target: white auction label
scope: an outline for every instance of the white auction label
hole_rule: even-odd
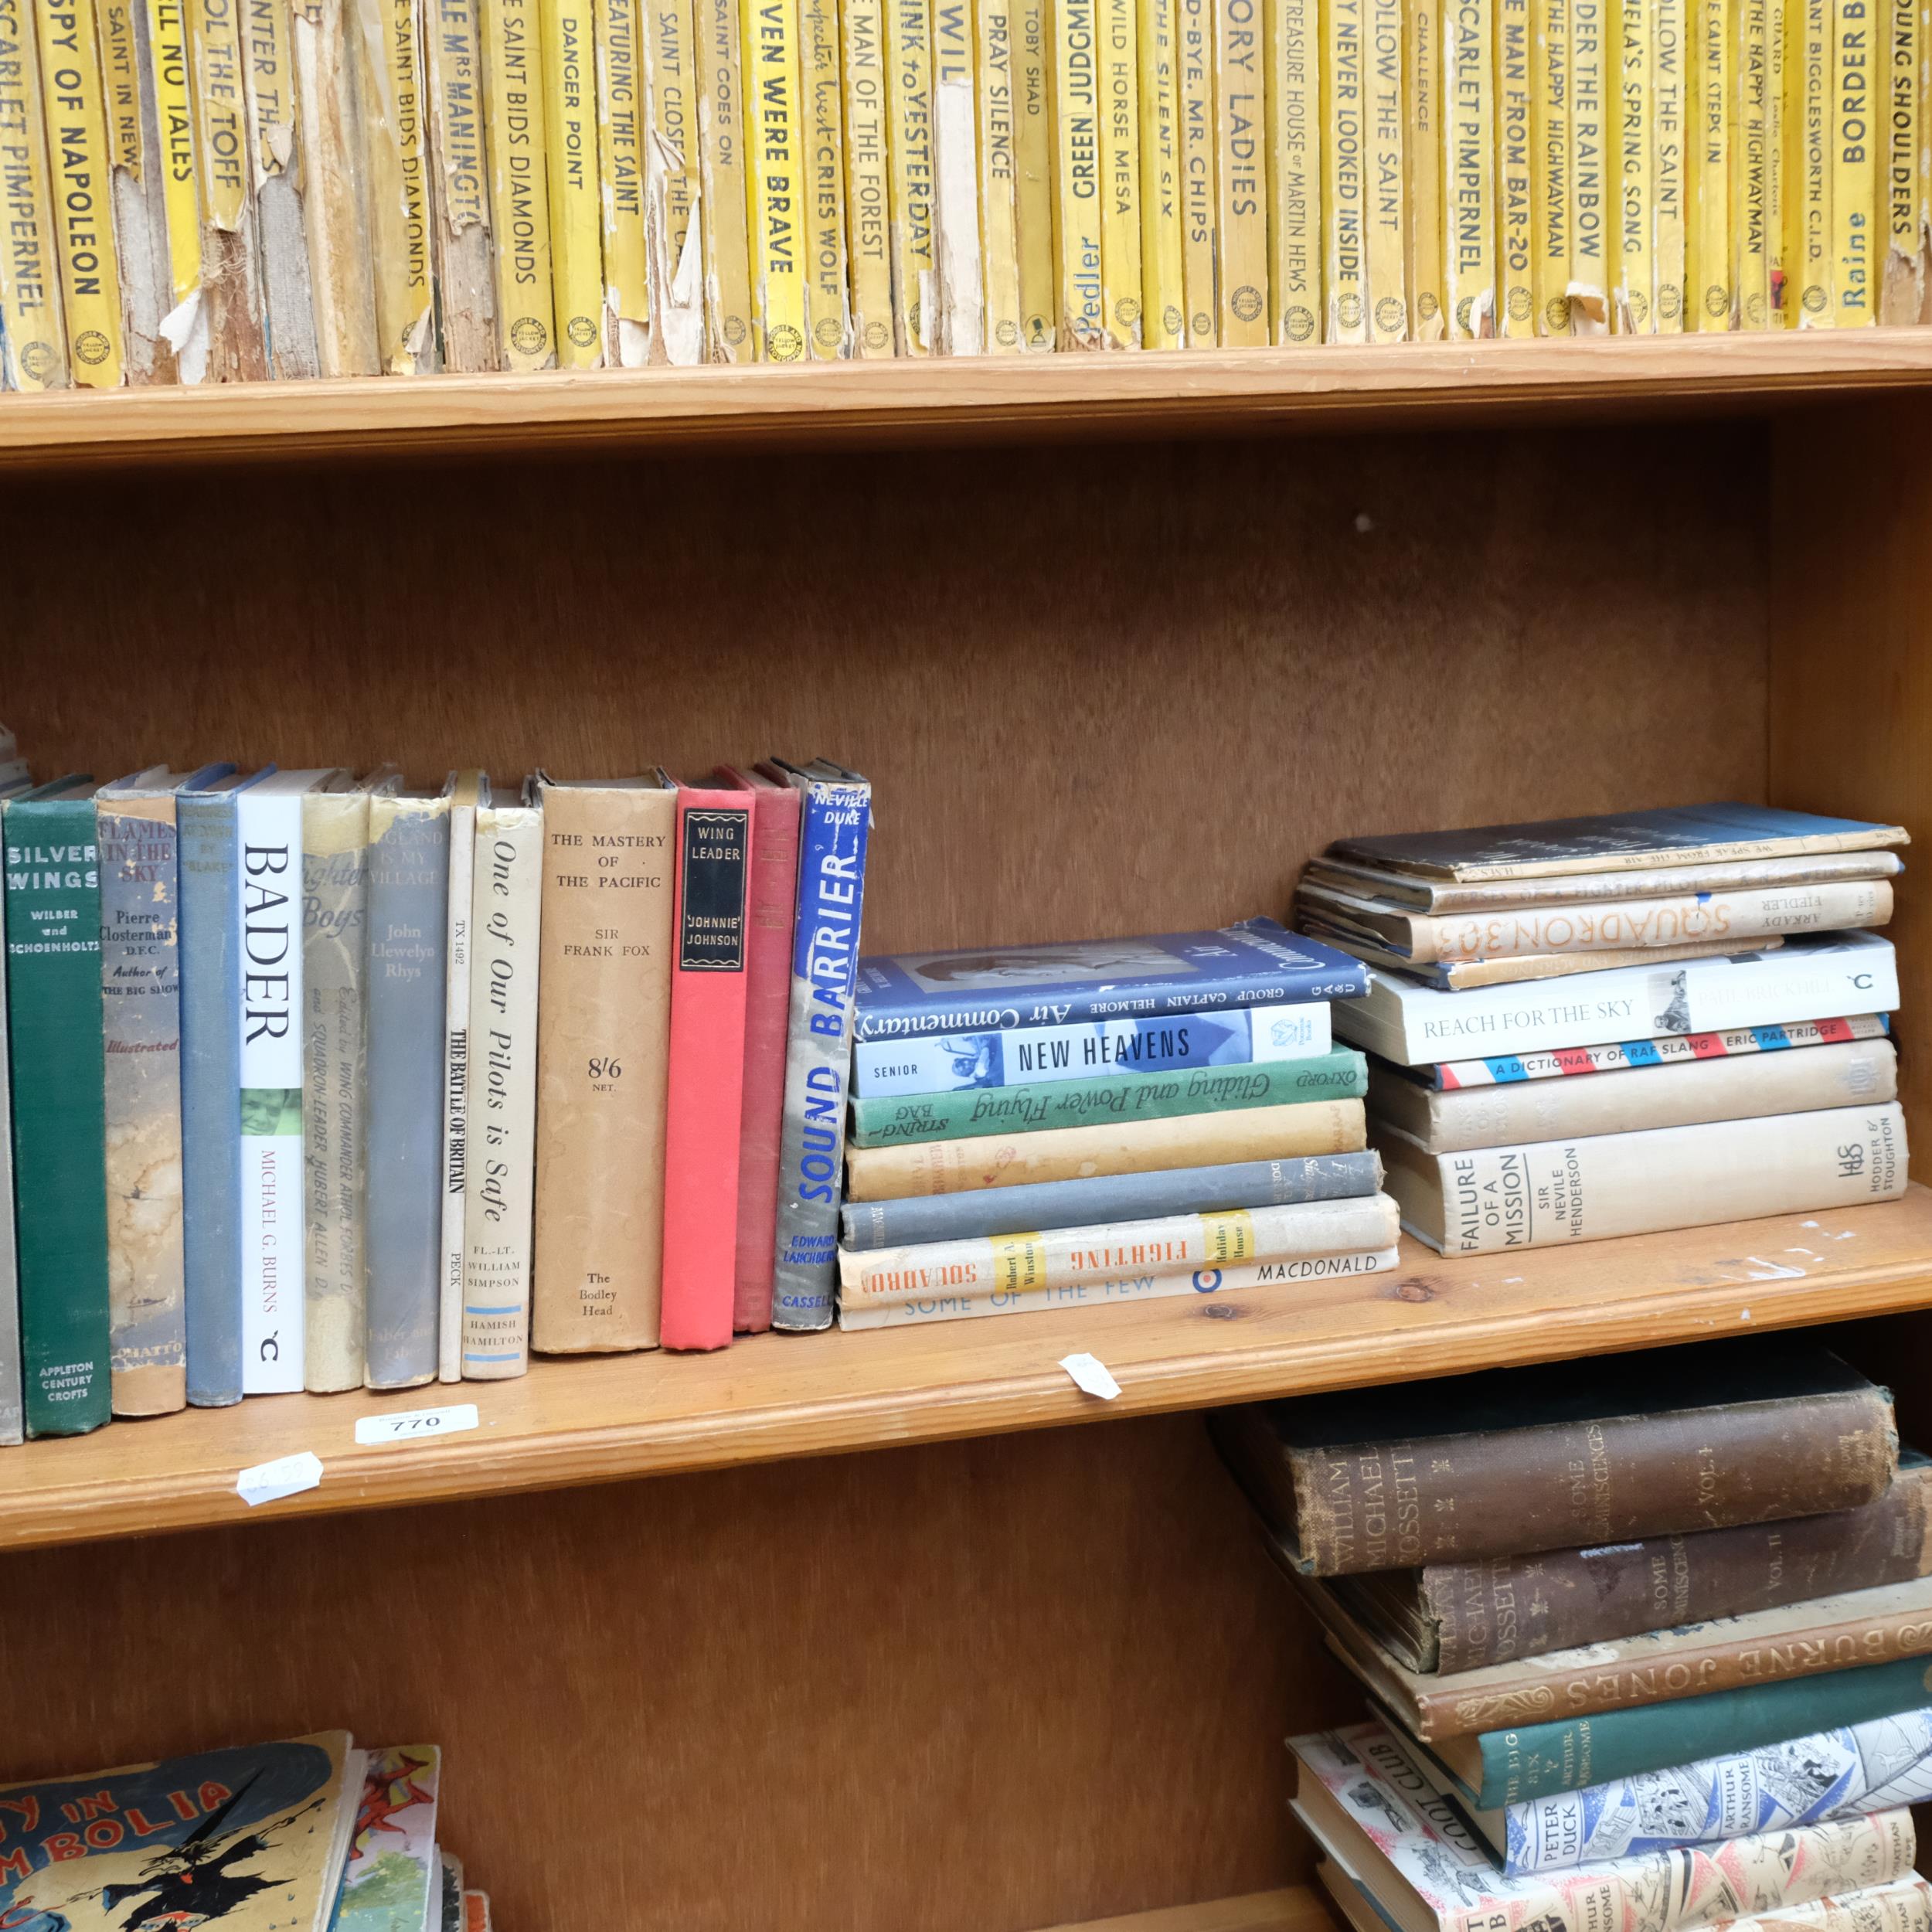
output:
[[[1115,1400],[1121,1393],[1119,1383],[1107,1367],[1090,1353],[1081,1352],[1062,1359],[1059,1364],[1083,1391],[1104,1400]]]
[[[237,1475],[236,1492],[252,1508],[319,1486],[324,1468],[313,1452],[304,1451],[244,1469]]]
[[[430,1440],[474,1429],[479,1426],[478,1410],[474,1403],[461,1403],[432,1409],[361,1417],[355,1423],[355,1440],[359,1445]]]

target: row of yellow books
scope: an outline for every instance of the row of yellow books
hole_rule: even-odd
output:
[[[1932,182],[1932,6],[1924,0],[0,0],[0,362],[7,388],[694,363],[1920,322],[1927,318]]]

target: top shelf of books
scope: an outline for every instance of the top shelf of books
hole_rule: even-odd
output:
[[[0,469],[259,458],[276,461],[515,450],[1064,440],[1297,428],[1387,430],[1444,423],[1760,410],[1932,386],[1932,328],[1745,333],[1082,355],[437,376],[12,394],[0,399]]]

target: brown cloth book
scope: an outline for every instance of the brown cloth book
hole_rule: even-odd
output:
[[[1757,1335],[1618,1356],[1481,1372],[1381,1389],[1320,1395],[1219,1412],[1210,1422],[1224,1456],[1294,1561],[1311,1575],[1335,1576],[1561,1548],[1577,1548],[1849,1509],[1876,1500],[1893,1480],[1898,1447],[1890,1395],[1809,1339]]]

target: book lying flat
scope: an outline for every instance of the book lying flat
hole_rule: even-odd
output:
[[[1461,992],[1570,978],[1619,968],[1634,968],[1719,956],[1736,951],[1738,943],[1719,939],[1596,951],[1572,951],[1424,963],[1335,920],[1317,918],[1311,912],[1306,923],[1322,940],[1369,967],[1399,972],[1438,991]],[[1748,942],[1757,951],[1770,952],[1782,947],[1783,938],[1774,935]]]

